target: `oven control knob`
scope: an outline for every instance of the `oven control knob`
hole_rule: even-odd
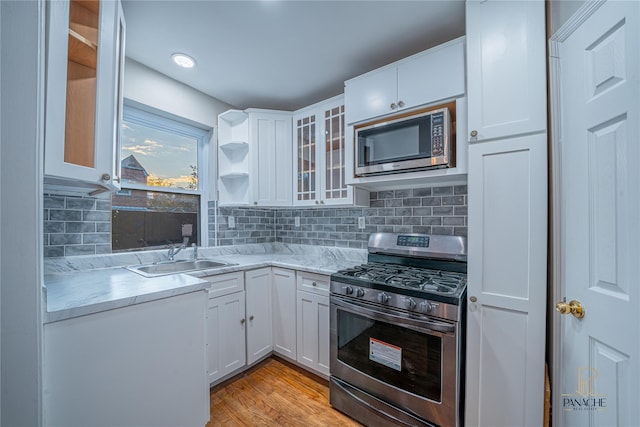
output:
[[[365,292],[362,288],[358,288],[356,291],[356,296],[359,297],[363,297],[365,293]]]
[[[377,298],[378,302],[384,304],[388,302],[389,300],[389,296],[384,292],[382,292],[378,294]]]
[[[353,294],[353,290],[354,291],[352,286],[346,286],[345,291],[346,294],[349,295]]]
[[[417,303],[415,301],[413,298],[409,298],[406,302],[406,304],[407,308],[411,310],[416,308]]]
[[[420,305],[419,310],[424,313],[428,313],[429,312],[433,309],[433,305],[431,304],[427,301],[424,301],[420,303]]]

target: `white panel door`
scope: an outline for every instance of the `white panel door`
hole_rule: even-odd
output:
[[[480,141],[546,130],[546,70],[545,5],[543,1],[467,1],[466,18],[467,42],[468,131],[476,136],[469,139]]]
[[[214,382],[246,364],[245,318],[245,292],[243,291],[219,297],[209,299],[207,314],[207,359],[209,383]]]
[[[273,267],[272,270],[272,296],[273,344],[274,352],[293,360],[297,359],[296,358],[296,280],[295,271]]]
[[[251,204],[266,206],[288,206],[292,204],[293,195],[291,191],[292,185],[292,177],[293,159],[291,114],[287,112],[282,112],[271,110],[256,110],[250,112],[251,129],[250,134],[250,143],[252,154],[252,165],[250,173],[253,195]]]
[[[318,373],[329,376],[329,297],[327,296],[305,291],[297,291],[297,322],[298,326],[297,339],[297,362],[310,368]]]
[[[346,123],[350,124],[367,120],[383,115],[393,113],[395,109],[390,106],[397,102],[397,67],[394,65],[373,71],[345,82],[345,87]]]
[[[291,206],[293,201],[292,182],[293,156],[292,133],[292,119],[290,115],[285,116],[274,120],[274,184],[272,200],[272,205],[279,206]]]
[[[275,157],[274,146],[275,142],[274,133],[274,123],[272,119],[268,118],[258,117],[251,123],[254,127],[255,131],[252,136],[252,147],[256,155],[253,169],[253,173],[255,177],[253,181],[254,197],[254,204],[269,205],[272,199],[275,186],[275,177],[274,173]]]
[[[555,393],[554,424],[564,426],[629,426],[638,424],[638,397],[640,393],[640,319],[638,307],[640,303],[640,168],[640,141],[639,2],[609,1],[590,14],[579,13],[585,20],[558,45],[560,71],[559,88],[561,110],[560,165],[559,171],[560,209],[559,237],[561,271],[559,276],[562,298],[579,301],[584,309],[584,318],[553,313],[560,322],[559,340],[561,364]]]
[[[247,342],[247,363],[251,364],[270,354],[273,348],[272,319],[271,304],[271,267],[254,270],[245,272],[246,313],[247,319],[247,330],[246,334]]]
[[[546,133],[536,135],[469,146],[469,208],[467,366],[466,424],[472,426],[542,426],[544,385],[547,252],[547,180]]]
[[[444,46],[431,49],[428,54],[418,56],[398,64],[398,89],[397,102],[403,104],[402,108],[407,109],[414,108],[421,105],[464,96],[465,92],[465,62],[464,39],[459,39]]]

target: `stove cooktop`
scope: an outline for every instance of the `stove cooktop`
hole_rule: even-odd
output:
[[[400,294],[425,298],[456,304],[462,296],[466,288],[466,274],[462,273],[388,263],[370,262],[361,265],[339,271],[332,276],[332,281],[347,283],[356,286],[383,290]]]
[[[464,274],[423,268],[402,266],[393,264],[377,263],[368,263],[362,265],[340,271],[337,273],[345,276],[387,284],[401,288],[407,288],[451,295],[455,294],[457,289],[465,285],[466,278]]]

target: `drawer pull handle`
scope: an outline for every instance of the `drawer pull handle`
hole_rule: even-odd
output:
[[[249,318],[250,321],[253,321],[254,320],[254,316],[252,314]]]
[[[240,321],[241,324],[244,324],[246,321],[246,319],[242,318]]]
[[[315,286],[313,287],[317,286],[317,284],[314,280],[314,282],[312,282],[312,286]]]

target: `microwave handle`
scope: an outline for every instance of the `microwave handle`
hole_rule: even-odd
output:
[[[383,309],[369,305],[365,306],[360,304],[353,304],[338,296],[331,295],[331,304],[344,308],[353,313],[376,319],[399,323],[403,326],[411,326],[415,329],[427,332],[455,333],[455,325],[430,319],[424,317],[418,318],[400,313],[392,313]]]

